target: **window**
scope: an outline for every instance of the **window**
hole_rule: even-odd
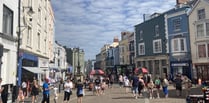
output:
[[[206,56],[206,48],[205,44],[199,44],[198,47],[198,54],[199,58],[205,58]]]
[[[37,42],[38,46],[39,51],[40,49],[40,43],[41,45],[40,41],[41,43],[40,38],[40,33],[38,33],[37,36],[38,40],[37,38],[38,42],[37,40],[38,44]]]
[[[27,41],[27,46],[30,46],[31,48],[32,36],[32,31],[31,27],[28,27],[28,33],[26,34],[27,36],[27,40],[26,43]]]
[[[206,23],[206,36],[209,36],[209,23]]]
[[[197,24],[197,37],[204,37],[204,29],[203,24],[199,24],[198,26]]]
[[[173,43],[171,43],[172,47],[171,46],[172,52],[186,52],[187,51],[186,48],[186,39],[184,38],[175,38],[174,40],[173,38],[171,42]]]
[[[141,29],[139,36],[139,40],[143,40],[143,31]]]
[[[41,8],[38,8],[38,23],[41,23]]]
[[[159,40],[154,40],[153,43],[153,52],[156,53],[161,53],[162,52],[161,39],[157,39]]]
[[[45,25],[44,23],[45,27],[45,31],[47,31],[47,17],[45,17],[44,21],[45,19]]]
[[[205,9],[201,9],[197,11],[198,13],[197,12],[198,16],[198,20],[206,19],[205,18]]]
[[[156,25],[155,28],[155,36],[159,36],[159,25]]]
[[[144,43],[139,43],[138,45],[139,51],[139,55],[145,55],[145,47]]]
[[[44,46],[45,50],[44,48],[44,53],[48,52],[47,51],[47,43],[45,38],[44,41]]]
[[[12,34],[13,30],[13,11],[4,5],[3,8],[3,32],[4,34],[12,36],[13,32]]]
[[[198,24],[196,25],[197,33],[197,38],[202,38],[209,37],[209,22],[204,23]]]
[[[180,19],[181,18],[176,18],[178,19],[174,19],[173,22],[173,27],[174,31],[179,31],[180,29],[181,24]]]

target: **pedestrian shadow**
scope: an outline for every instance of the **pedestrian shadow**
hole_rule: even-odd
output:
[[[133,99],[133,97],[129,97],[131,96],[127,97],[116,97],[111,99]]]

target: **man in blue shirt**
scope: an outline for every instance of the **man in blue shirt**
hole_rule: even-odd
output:
[[[138,79],[137,74],[134,74],[132,78],[131,77],[132,90],[133,94],[135,98],[136,100],[137,98],[138,92],[139,78]]]
[[[50,94],[49,83],[48,85],[49,80],[46,78],[44,83],[43,84],[43,98],[42,103],[46,103],[44,102],[49,103],[50,101],[49,96],[50,98]]]

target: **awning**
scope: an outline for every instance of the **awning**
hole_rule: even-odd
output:
[[[43,69],[42,69],[38,67],[21,67],[24,69],[33,73],[40,74],[44,73]]]

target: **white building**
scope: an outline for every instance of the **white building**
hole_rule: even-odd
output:
[[[48,77],[47,76],[49,71],[49,61],[53,58],[51,58],[53,54],[53,50],[54,30],[54,16],[50,1],[51,0],[21,0],[21,19],[20,17],[21,25],[21,33],[20,37],[21,39],[20,52],[19,59],[20,57],[19,63],[20,75],[18,75],[19,79],[18,82],[19,86],[23,79],[24,80],[28,79],[28,80],[32,81],[34,77],[37,79],[45,78],[44,76]]]
[[[0,0],[0,39],[0,61],[1,59],[0,66],[0,77],[3,79],[2,84],[16,84],[17,60],[17,34],[18,16],[18,0]]]
[[[54,45],[54,57],[53,62],[51,62],[49,66],[50,72],[50,76],[49,74],[50,78],[52,78],[57,79],[61,77],[63,80],[65,76],[65,73],[64,73],[67,69],[67,64],[66,51],[64,47],[60,44],[57,42],[55,42]]]

